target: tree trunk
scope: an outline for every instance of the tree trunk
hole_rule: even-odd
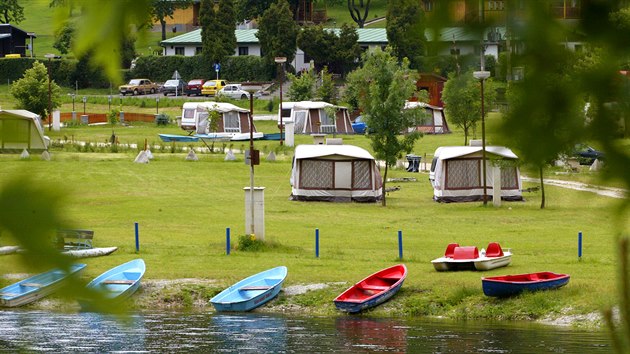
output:
[[[165,19],[161,19],[160,21],[161,27],[162,36],[162,40],[166,40],[166,23]]]
[[[539,168],[540,181],[541,191],[541,207],[539,208],[544,209],[545,207],[545,195],[543,177],[543,168],[541,165]]]
[[[382,191],[382,206],[385,207],[386,205],[386,194],[385,189],[386,191],[386,185],[388,169],[388,164],[386,163],[385,167],[385,171],[383,176]]]

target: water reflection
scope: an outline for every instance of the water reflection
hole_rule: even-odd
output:
[[[527,324],[510,325],[469,322],[455,322],[408,319],[371,319],[358,316],[346,316],[335,318],[312,318],[277,316],[261,314],[148,313],[131,316],[126,322],[120,322],[113,317],[92,313],[61,313],[10,309],[0,312],[0,352],[48,351],[55,352],[206,352],[273,353],[337,352],[352,353],[360,352],[427,353],[539,353],[548,352],[571,353],[609,353],[612,349],[606,332],[584,332],[553,327]]]

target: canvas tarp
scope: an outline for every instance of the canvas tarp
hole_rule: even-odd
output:
[[[20,153],[24,150],[31,152],[40,152],[48,149],[48,138],[44,136],[43,129],[38,115],[34,113],[24,110],[0,110],[0,152],[7,153]]]
[[[449,146],[437,148],[430,172],[430,180],[434,189],[434,200],[441,202],[450,202],[483,200],[483,179],[482,146]],[[501,182],[501,200],[522,200],[522,183],[519,169],[517,164],[518,158],[509,148],[497,146],[486,146],[486,193],[488,200],[492,200],[492,187],[494,183],[493,169],[500,169]]]
[[[350,118],[347,108],[342,106],[336,106],[326,102],[320,101],[302,101],[298,102],[283,102],[281,111],[279,109],[278,124],[280,126],[280,114],[282,114],[282,125],[293,121],[294,125],[294,132],[297,134],[330,134],[334,133],[341,134],[353,134],[352,124]],[[335,119],[329,115],[333,107],[335,110]]]
[[[409,129],[409,131],[418,131],[430,134],[438,134],[451,133],[442,107],[433,106],[423,102],[419,102],[407,101],[405,104],[405,109],[424,109],[426,114],[425,118],[416,126]]]
[[[349,145],[300,145],[296,147],[291,177],[292,193],[291,198],[294,200],[347,202],[351,201],[364,202],[374,202],[382,198],[382,179],[373,157],[364,149]]]

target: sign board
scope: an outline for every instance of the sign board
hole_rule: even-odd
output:
[[[221,65],[219,63],[215,63],[214,65],[214,69],[217,73],[218,72],[220,71]]]
[[[253,159],[253,164],[252,161],[250,159],[250,150],[245,150],[245,165],[259,165],[260,163],[259,150],[253,150],[253,155],[252,153]]]

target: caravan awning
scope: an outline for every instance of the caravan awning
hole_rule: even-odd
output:
[[[443,147],[439,154],[440,158],[444,160],[449,159],[466,156],[482,152],[482,146],[453,146],[451,147]],[[495,155],[511,159],[518,159],[518,156],[513,153],[509,148],[498,146],[486,146],[486,152]]]
[[[374,160],[374,157],[369,152],[362,148],[350,145],[298,145],[295,150],[295,159],[302,159],[332,156],[336,155],[339,156]]]

